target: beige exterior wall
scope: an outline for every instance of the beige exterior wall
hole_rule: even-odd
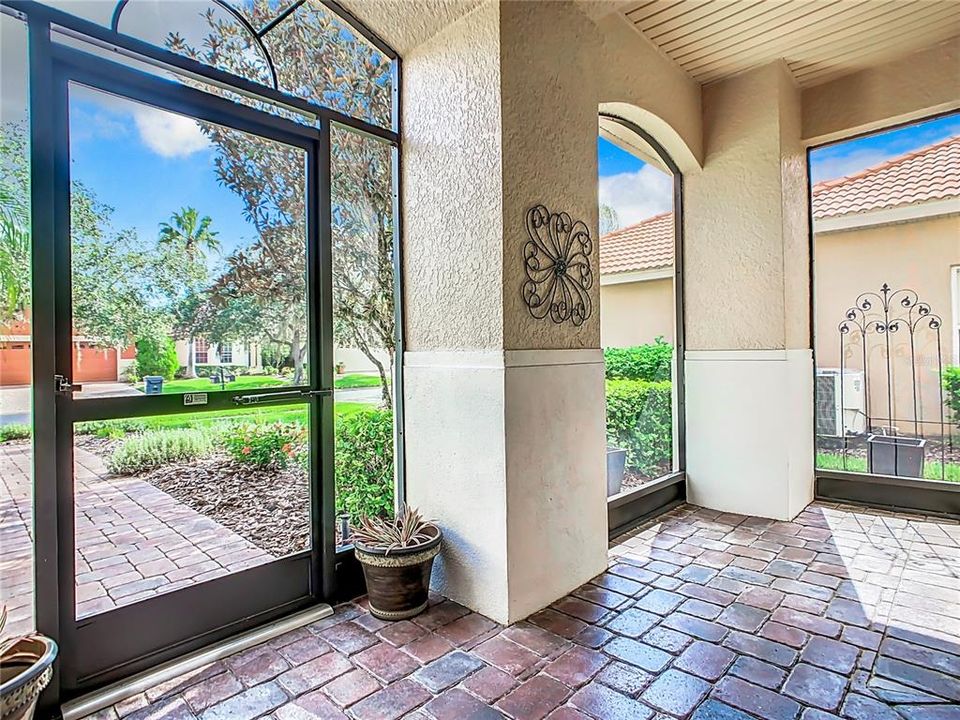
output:
[[[672,277],[638,282],[602,285],[600,295],[601,347],[629,347],[653,342],[659,335],[673,345],[675,330],[674,293]]]
[[[885,282],[893,289],[911,288],[942,318],[942,356],[945,364],[951,363],[956,351],[951,284],[952,268],[960,264],[960,216],[954,215],[905,223],[818,234],[815,239],[816,359],[818,368],[840,367],[840,338],[838,326],[861,292],[877,292]],[[939,422],[939,391],[936,334],[919,330],[915,336],[920,420]],[[909,336],[902,330],[892,336],[893,416],[905,420],[914,418]],[[871,415],[875,424],[887,424],[888,408],[885,355],[882,350],[883,341],[874,335],[870,341],[868,359]],[[845,368],[863,370],[862,346],[856,339],[845,340]],[[912,422],[892,423],[904,432],[913,432]],[[929,424],[927,432],[939,432],[938,427]]]

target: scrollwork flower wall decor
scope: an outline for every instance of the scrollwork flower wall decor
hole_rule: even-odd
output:
[[[529,240],[523,246],[524,267],[527,278],[522,287],[523,299],[534,319],[542,319],[549,316],[557,325],[569,321],[578,328],[592,313],[592,304],[589,291],[593,285],[593,274],[590,262],[593,244],[588,227],[583,221],[573,221],[567,212],[552,213],[543,205],[535,205],[526,212],[526,228]]]

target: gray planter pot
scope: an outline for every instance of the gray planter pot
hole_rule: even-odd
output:
[[[868,471],[873,474],[903,477],[919,478],[923,476],[925,445],[926,439],[908,437],[870,434],[867,439],[868,455]]]
[[[626,449],[608,447],[606,455],[607,471],[607,497],[618,494],[621,490],[625,472],[626,453]]]

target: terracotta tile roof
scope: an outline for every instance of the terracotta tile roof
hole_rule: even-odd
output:
[[[672,265],[674,244],[674,225],[672,212],[665,212],[624,228],[619,229],[602,236],[599,243],[600,269],[601,275],[614,273],[642,271],[668,267]]]
[[[813,217],[819,219],[936,200],[960,197],[960,135],[886,161],[849,176],[816,184],[812,191]]]

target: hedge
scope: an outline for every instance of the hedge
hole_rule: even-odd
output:
[[[668,381],[651,382],[640,380],[608,380],[606,386],[607,445],[627,449],[627,470],[646,476],[659,475],[663,467],[671,463],[673,454],[672,429],[672,384]]]
[[[370,409],[336,417],[335,432],[335,460],[336,511],[350,515],[351,523],[356,523],[360,516],[388,515],[394,513],[394,469],[393,414],[390,410]]]
[[[952,413],[953,421],[960,426],[960,367],[954,366],[949,366],[943,369],[942,377],[942,381],[945,394],[945,403]]]
[[[608,348],[604,350],[605,372],[607,380],[620,379],[654,381],[670,381],[672,376],[673,346],[659,336],[653,343],[624,348]]]

